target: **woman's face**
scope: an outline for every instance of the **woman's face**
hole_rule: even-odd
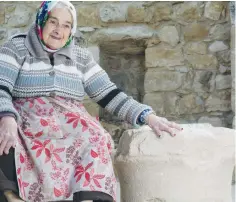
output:
[[[43,29],[42,36],[43,34],[43,40],[46,45],[50,48],[53,49],[58,49],[63,47],[66,43],[70,35],[72,27],[72,17],[69,11],[65,8],[56,8],[52,9],[51,13]]]

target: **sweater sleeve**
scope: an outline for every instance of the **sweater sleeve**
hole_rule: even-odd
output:
[[[12,40],[7,41],[4,45],[0,47],[0,112],[5,112],[9,113],[14,114],[17,120],[19,119],[19,115],[15,108],[14,107],[12,101],[12,93],[16,80],[18,76],[19,70],[21,66],[22,60],[22,58],[18,52],[17,49]]]
[[[133,125],[137,127],[137,120],[142,111],[148,109],[153,110],[150,106],[145,105],[138,102],[131,97],[126,95],[126,94],[116,87],[114,83],[110,81],[108,74],[99,66],[93,58],[92,54],[88,51],[85,67],[84,76],[84,86],[85,90],[89,97],[99,104],[100,106],[104,108],[109,112],[115,115]]]

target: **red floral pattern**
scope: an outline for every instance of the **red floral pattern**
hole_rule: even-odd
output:
[[[14,103],[15,107],[21,115],[19,143],[15,149],[18,185],[20,190],[20,196],[27,201],[46,201],[71,200],[74,192],[83,191],[97,191],[104,192],[110,195],[115,199],[116,185],[110,154],[112,149],[111,138],[109,134],[104,130],[98,121],[98,118],[91,117],[81,103],[70,99],[57,97],[53,98],[39,97],[41,98],[17,99]]]

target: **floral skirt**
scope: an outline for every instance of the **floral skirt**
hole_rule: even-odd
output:
[[[72,99],[58,97],[54,98],[46,97],[38,97],[36,98],[18,99],[13,102],[22,119],[19,124],[19,140],[15,150],[15,159],[18,184],[21,198],[29,202],[42,201],[48,201],[73,200],[73,193],[83,191],[97,191],[105,193],[111,196],[115,199],[116,183],[111,157],[112,143],[111,136],[105,131],[96,118],[90,116],[86,110],[80,102]]]

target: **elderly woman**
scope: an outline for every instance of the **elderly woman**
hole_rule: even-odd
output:
[[[103,108],[135,126],[147,124],[160,136],[162,131],[167,131],[173,136],[181,129],[178,125],[154,114],[151,107],[141,104],[129,97],[115,86],[104,71],[94,60],[92,56],[87,50],[74,45],[73,40],[77,25],[75,8],[70,2],[62,1],[49,1],[43,3],[38,11],[35,24],[30,27],[29,33],[14,36],[0,48],[0,183],[0,190],[7,201],[12,202],[26,201],[33,202],[60,201],[68,200],[72,201],[103,201],[110,202],[116,199],[116,180],[113,170],[111,158],[111,137],[102,127],[96,119],[90,116],[81,103],[86,93]]]

